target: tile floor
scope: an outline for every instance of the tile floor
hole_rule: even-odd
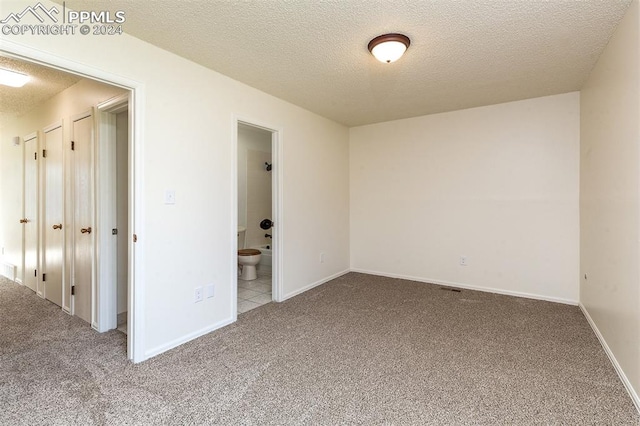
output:
[[[250,281],[245,281],[238,279],[238,290],[237,294],[238,312],[240,314],[272,301],[272,272],[270,268],[258,267],[258,279]]]

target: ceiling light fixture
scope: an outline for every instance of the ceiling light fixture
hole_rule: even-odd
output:
[[[368,45],[368,50],[380,61],[386,63],[394,62],[401,57],[410,45],[410,40],[406,35],[395,33],[391,33],[378,36],[371,40]]]
[[[30,77],[28,75],[4,69],[0,69],[0,84],[12,87],[21,87],[25,85],[29,81]]]

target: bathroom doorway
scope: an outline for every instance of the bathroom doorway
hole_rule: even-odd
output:
[[[237,279],[235,304],[237,314],[242,314],[277,299],[276,280],[277,261],[276,248],[280,242],[276,236],[278,204],[278,163],[276,159],[278,148],[278,132],[264,127],[238,120],[236,129],[237,201],[237,254],[236,275]]]

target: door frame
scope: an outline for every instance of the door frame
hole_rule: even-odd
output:
[[[0,48],[0,52],[9,57],[56,69],[125,89],[129,91],[130,131],[130,143],[132,155],[129,161],[130,186],[133,190],[130,196],[129,215],[133,218],[133,225],[129,231],[129,238],[136,236],[137,243],[130,243],[132,261],[130,265],[131,279],[129,294],[130,318],[128,339],[127,357],[136,363],[146,360],[145,350],[145,280],[143,239],[144,235],[144,170],[143,166],[144,140],[144,108],[145,88],[143,83],[97,68],[50,53],[8,40],[3,39]]]
[[[238,193],[238,126],[242,124],[270,132],[272,136],[272,162],[273,166],[272,175],[272,210],[274,226],[272,232],[273,257],[272,262],[272,299],[277,302],[283,301],[283,278],[284,250],[283,231],[284,227],[283,216],[283,141],[283,132],[282,128],[250,118],[234,115],[232,121],[231,174],[232,191],[231,250],[232,257],[231,268],[232,285],[231,300],[233,321],[237,321],[237,280],[237,261]]]
[[[96,155],[95,166],[96,173],[95,190],[97,195],[96,200],[96,220],[97,228],[95,249],[101,253],[97,266],[97,283],[94,294],[93,302],[97,309],[94,328],[101,332],[117,328],[117,238],[114,239],[111,230],[117,227],[116,156],[116,115],[126,110],[131,121],[133,112],[129,109],[130,93],[125,93],[98,104],[95,110]],[[131,319],[130,314],[132,307],[129,302],[132,300],[131,285],[133,273],[132,266],[133,241],[127,238],[127,247],[128,269],[127,274],[128,310],[127,333],[131,332]],[[133,191],[132,180],[128,179],[128,192],[127,196],[129,205],[134,202],[131,198]],[[131,169],[132,143],[127,144],[129,163],[126,168]],[[128,227],[132,229],[133,218],[131,209],[128,209]],[[128,135],[128,141],[132,141],[131,126],[129,126]]]

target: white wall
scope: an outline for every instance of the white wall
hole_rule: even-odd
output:
[[[578,249],[579,93],[566,94],[358,127],[350,129],[351,241],[351,264],[354,269],[373,273],[533,296],[577,303],[579,259]],[[460,266],[460,255],[467,256],[468,266]]]
[[[263,230],[260,226],[261,221],[265,219],[273,219],[272,208],[272,172],[265,169],[265,163],[272,163],[271,154],[261,151],[249,150],[247,153],[247,218],[246,241],[247,247],[259,247],[266,244],[270,244],[271,240],[264,236],[269,233],[273,230]]]
[[[143,165],[144,169],[144,233],[138,235],[138,247],[144,251],[145,297],[144,352],[148,356],[161,352],[232,320],[232,286],[237,254],[233,251],[236,219],[232,205],[234,115],[282,129],[283,145],[283,224],[283,291],[287,296],[349,269],[348,131],[345,127],[129,36],[2,36],[2,40],[10,40],[53,55],[143,83],[144,129]],[[216,297],[194,304],[194,287],[216,283]],[[19,12],[32,3],[28,1],[3,1],[2,10]],[[176,205],[164,205],[164,189],[176,190]],[[318,262],[320,251],[327,253],[325,263]],[[48,8],[54,5],[43,1]]]
[[[580,183],[581,247],[581,272],[580,301],[597,327],[635,391],[635,400],[639,405],[640,379],[640,280],[639,271],[640,249],[639,242],[640,232],[639,185],[640,173],[640,125],[639,12],[638,2],[634,0],[592,72],[581,93],[581,179]]]

